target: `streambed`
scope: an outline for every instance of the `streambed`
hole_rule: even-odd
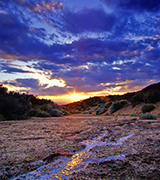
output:
[[[36,118],[24,121],[0,122],[0,150],[1,148],[0,155],[1,159],[0,164],[0,179],[4,180],[13,179],[71,179],[69,180],[81,179],[85,180],[94,179],[145,179],[160,179],[160,119],[154,120],[141,121],[137,118],[120,116],[116,117],[112,116],[94,116],[76,115],[78,116],[73,116],[57,118]],[[47,157],[49,160],[45,160]]]
[[[57,159],[52,163],[47,164],[40,167],[34,171],[24,174],[10,180],[22,180],[41,179],[56,179],[54,180],[68,179],[73,173],[77,173],[82,171],[86,168],[88,164],[93,163],[100,163],[106,161],[113,160],[117,160],[124,159],[127,154],[118,154],[104,158],[94,158],[93,155],[92,149],[96,147],[109,146],[122,146],[124,141],[133,136],[134,136],[134,134],[130,134],[126,136],[120,138],[115,142],[106,142],[102,141],[102,140],[108,132],[108,131],[102,134],[98,137],[94,138],[91,140],[85,140],[85,141],[81,143],[86,146],[85,149],[75,153],[75,154],[70,157],[61,157]]]

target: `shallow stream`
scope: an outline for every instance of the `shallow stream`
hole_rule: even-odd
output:
[[[86,140],[81,143],[86,146],[83,150],[77,152],[73,155],[70,157],[66,157],[62,156],[53,162],[42,166],[35,170],[11,179],[9,180],[30,180],[41,179],[46,180],[44,179],[56,180],[60,180],[67,179],[74,173],[76,173],[84,170],[86,166],[90,163],[94,163],[103,162],[109,160],[115,160],[124,159],[127,154],[118,154],[113,156],[105,157],[107,158],[102,158],[96,159],[98,158],[93,158],[92,153],[94,152],[90,151],[95,147],[108,146],[120,146],[124,144],[122,143],[135,134],[130,134],[126,136],[119,138],[117,141],[113,142],[105,142],[101,140],[106,136],[106,133],[108,132],[104,132],[98,137],[90,140]]]

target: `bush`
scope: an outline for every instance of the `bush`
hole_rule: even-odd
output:
[[[142,102],[145,102],[145,98],[144,93],[140,92],[138,93],[137,93],[131,98],[131,102],[133,106],[133,107]]]
[[[128,102],[127,100],[126,100],[120,100],[120,102],[123,106],[129,103]]]
[[[39,109],[42,111],[47,111],[48,109],[48,104],[44,104],[40,106],[39,105]]]
[[[4,88],[2,84],[0,84],[0,95],[2,95],[6,94],[7,90],[7,88],[5,86]]]
[[[104,113],[106,111],[105,104],[102,103],[97,106],[96,115],[100,115]]]
[[[100,109],[96,110],[96,115],[101,115],[102,114]]]
[[[150,104],[144,104],[146,105],[142,106],[141,111],[144,113],[152,111],[155,107],[154,105]]]
[[[28,117],[26,116],[28,111],[30,110],[31,106],[30,107],[30,102],[23,97],[19,98],[10,97],[4,96],[5,97],[1,96],[0,97],[0,114],[1,114],[8,120],[14,120],[25,119]]]
[[[135,117],[136,115],[134,113],[130,113],[130,117],[131,116]]]
[[[62,111],[63,115],[65,116],[69,116],[70,114],[70,112],[68,111],[64,111],[66,110]]]
[[[110,108],[110,112],[111,114],[117,111],[118,109],[122,108],[122,104],[118,101],[117,101],[113,103],[112,104]]]
[[[44,111],[48,112],[52,110],[53,108],[52,104],[44,104],[42,105],[38,108],[42,111]]]
[[[50,116],[57,117],[63,116],[63,115],[62,111],[55,109],[51,109],[46,112],[48,112]]]
[[[37,111],[37,115],[36,113],[35,117],[49,117],[49,116],[46,112],[42,111]]]
[[[159,101],[160,101],[160,91],[156,89],[157,90],[150,90],[146,92],[145,97],[147,103],[155,103]]]
[[[28,112],[28,116],[33,117],[50,117],[50,116],[47,112],[39,110],[31,110]]]
[[[0,121],[5,121],[6,120],[3,115],[0,114]]]
[[[142,119],[157,119],[156,115],[150,113],[146,113],[146,114],[141,113],[140,115],[139,113],[139,118]]]
[[[109,116],[109,113],[106,113],[105,116]]]
[[[62,111],[56,109],[52,109],[52,104],[44,104],[39,107],[40,110],[45,112],[45,113],[49,115],[47,116],[59,117],[65,115],[69,115],[69,111],[68,113],[67,111],[63,113]]]
[[[32,117],[36,117],[36,115],[40,112],[37,110],[31,110],[28,112],[28,116]]]
[[[106,109],[108,109],[112,104],[111,100],[110,102],[108,102],[105,106]]]
[[[84,111],[83,114],[89,114],[89,111]]]

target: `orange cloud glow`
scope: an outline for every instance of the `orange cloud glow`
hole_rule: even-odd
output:
[[[60,2],[56,2],[50,1],[52,2],[45,3],[45,1],[42,5],[40,4],[36,4],[36,6],[32,7],[33,8],[28,10],[31,12],[42,13],[46,13],[48,11],[53,11],[58,10],[59,11],[63,9],[63,4]]]

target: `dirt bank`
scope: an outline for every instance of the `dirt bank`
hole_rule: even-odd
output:
[[[99,159],[122,154],[126,154],[125,158],[121,160],[107,160],[103,162],[88,164],[85,169],[81,172],[73,174],[69,179],[159,179],[160,177],[160,123],[160,119],[156,120],[148,120],[146,121],[131,117],[125,116],[100,116],[78,115],[73,116],[53,118],[34,118],[24,121],[12,121],[0,122],[0,154],[1,158],[0,165],[0,179],[8,179],[13,176],[33,170],[48,162],[42,161],[48,157],[52,157],[51,161],[54,161],[54,155],[62,156],[71,155],[79,150],[84,149],[84,144],[80,142],[83,142],[97,137],[105,131],[105,135],[101,139],[102,142],[108,142],[110,143],[100,146],[96,146],[90,150],[91,158]],[[130,135],[130,134],[134,135],[125,140],[120,144],[116,144],[120,138]]]

